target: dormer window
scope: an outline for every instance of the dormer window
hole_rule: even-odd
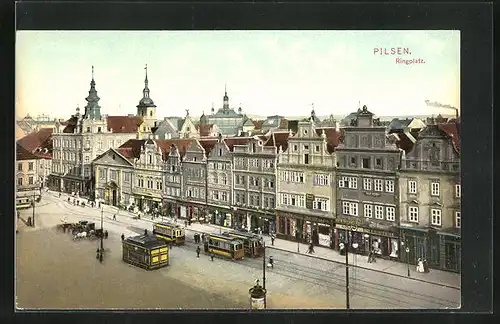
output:
[[[150,113],[151,118],[153,113],[151,110]]]
[[[101,130],[101,127],[98,127],[98,131],[100,134]]]
[[[222,156],[222,149],[219,149],[219,156]]]
[[[90,133],[91,131],[91,127],[87,127],[87,132]]]
[[[304,135],[307,135],[308,133],[307,129],[304,129],[303,132]]]
[[[152,164],[152,155],[149,155],[149,164]]]

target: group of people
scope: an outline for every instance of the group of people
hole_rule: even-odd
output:
[[[205,242],[206,235],[204,234],[206,233],[202,233],[201,236],[199,233],[195,233],[194,236],[195,243],[200,243]]]
[[[430,271],[428,265],[427,260],[425,259],[421,260],[423,259],[419,258],[417,264],[416,271],[419,272],[424,273],[428,273]]]

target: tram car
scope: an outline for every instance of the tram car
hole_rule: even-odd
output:
[[[130,237],[122,241],[122,251],[123,249],[122,257],[123,261],[138,267],[148,270],[150,270],[168,266],[169,262],[169,251],[167,243],[165,241],[154,236],[142,235]]]
[[[233,259],[234,260],[238,260],[243,258],[245,253],[243,244],[244,245],[243,241],[237,238],[228,236],[224,234],[209,234],[206,238],[204,242],[204,249],[206,253],[213,253],[224,257]]]
[[[185,243],[185,230],[179,226],[181,225],[171,223],[163,222],[158,222],[153,224],[153,234],[157,237],[164,240],[169,243],[174,243],[172,244],[180,245]]]
[[[245,255],[252,257],[258,257],[262,255],[264,249],[262,240],[260,236],[252,233],[235,231],[223,233],[227,236],[237,238],[243,241],[244,247]]]

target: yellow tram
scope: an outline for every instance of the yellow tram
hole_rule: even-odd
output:
[[[157,237],[162,239],[170,243],[173,243],[177,245],[184,244],[185,242],[185,230],[179,226],[181,225],[171,223],[163,222],[158,222],[153,224],[153,234]]]
[[[263,248],[264,250],[262,239],[256,234],[237,231],[228,232],[224,233],[226,236],[237,238],[243,241],[245,254],[251,257],[258,257],[263,254]]]
[[[209,234],[206,239],[204,243],[204,250],[208,253],[212,253],[236,260],[242,259],[244,257],[244,253],[243,241],[237,238],[232,237],[222,234]]]
[[[140,235],[138,236],[130,237],[122,241],[123,255],[123,261],[128,263],[148,270],[155,269],[167,266],[169,263],[169,250],[166,242],[153,236]]]

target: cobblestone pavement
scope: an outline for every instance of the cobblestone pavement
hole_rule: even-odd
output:
[[[296,253],[296,243],[282,240],[275,240],[275,245],[266,250],[275,258],[275,268],[266,271],[266,287],[268,291],[268,308],[345,308],[345,267],[333,257],[328,258],[328,252],[333,255],[338,253],[329,249],[315,248],[317,257]],[[172,263],[167,270],[158,270],[162,273],[167,273],[183,283],[210,293],[230,296],[237,306],[227,302],[225,307],[248,307],[248,290],[257,278],[262,278],[262,259],[258,260],[245,259],[241,262],[216,259],[213,263],[204,253],[197,260],[195,251],[196,245],[190,242],[194,231],[217,232],[219,228],[212,225],[193,224],[187,229],[188,243],[183,247],[173,247],[172,252]],[[375,272],[358,267],[350,269],[351,308],[450,308],[459,307],[461,291],[410,279],[403,276],[391,276],[382,272]],[[37,207],[37,228],[22,228],[21,231],[39,231],[59,224],[64,217],[71,222],[83,219],[95,222],[98,228],[100,223],[101,211],[96,208],[75,206],[67,203],[65,196],[59,198],[51,192],[44,194],[43,200]],[[132,235],[152,228],[152,218],[132,219],[133,214],[120,210],[117,215],[116,221],[111,218],[117,211],[115,207],[103,206],[104,227],[110,232],[110,239],[118,239],[118,244],[113,250],[121,251],[118,238],[121,233]],[[32,209],[21,211],[21,217],[25,219],[31,215]],[[362,263],[359,256],[353,258],[352,262]],[[307,247],[303,245],[300,250],[305,252]],[[197,307],[187,303],[185,307]],[[198,307],[217,307],[212,305]],[[120,263],[119,268],[125,266]]]

